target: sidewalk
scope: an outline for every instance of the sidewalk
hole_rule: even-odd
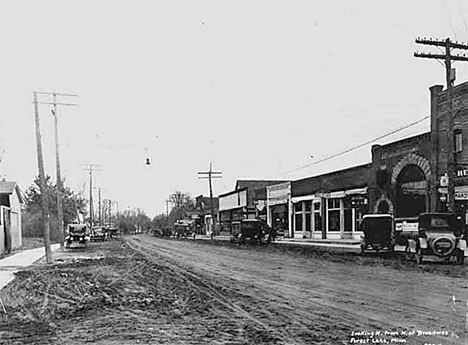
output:
[[[19,252],[0,260],[0,290],[10,282],[14,279],[14,273],[26,267],[31,265],[45,255],[45,251],[44,246],[40,248],[32,249]],[[51,247],[52,252],[61,246],[58,244],[53,244]]]
[[[321,247],[325,247],[342,251],[360,252],[360,240],[354,239],[315,239],[305,238],[307,239],[299,238],[281,238],[273,241],[274,244],[285,245],[310,246]],[[229,241],[230,237],[228,236],[217,236],[213,239],[221,241]],[[197,235],[196,238],[198,240],[210,240],[210,237],[205,235]]]

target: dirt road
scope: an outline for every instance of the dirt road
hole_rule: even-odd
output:
[[[207,284],[206,293],[211,293],[234,314],[269,334],[276,340],[289,344],[314,344],[387,343],[426,344],[468,344],[467,330],[468,296],[466,268],[449,266],[432,272],[427,272],[410,263],[397,267],[386,267],[386,260],[359,258],[348,256],[336,256],[333,260],[277,252],[270,248],[219,246],[208,245],[191,241],[176,241],[139,237],[131,240],[130,245],[144,254],[161,261],[182,272],[190,272],[197,286]],[[420,332],[432,332],[430,336]]]
[[[331,253],[289,246],[241,246],[205,241],[159,239],[145,234],[103,243],[93,243],[84,251],[63,250],[55,253],[53,264],[40,263],[17,274],[16,279],[0,292],[0,344],[65,344],[75,345],[88,343],[104,345],[131,344],[229,344],[233,345],[270,344],[417,344],[464,345],[468,343],[467,318],[468,310],[467,267],[428,264],[418,267],[413,263],[387,258]]]

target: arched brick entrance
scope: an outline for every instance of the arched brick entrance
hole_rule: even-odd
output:
[[[393,169],[391,179],[392,186],[395,193],[395,213],[397,217],[416,217],[421,213],[429,210],[429,183],[431,175],[430,166],[427,159],[414,153],[410,153],[403,157]]]

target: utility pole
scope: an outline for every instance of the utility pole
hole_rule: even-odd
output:
[[[98,170],[101,165],[93,164],[89,164],[87,169],[83,169],[86,171],[89,171],[90,179],[90,227],[92,230],[93,224],[93,191],[92,183],[93,173],[95,171],[101,171],[99,170]],[[97,167],[98,169],[96,170]]]
[[[62,191],[63,189],[62,184],[60,164],[59,148],[58,129],[58,114],[57,107],[58,105],[71,106],[75,106],[78,104],[64,103],[57,103],[57,96],[78,97],[78,95],[72,94],[67,94],[52,92],[54,93],[44,92],[37,92],[38,94],[49,95],[53,95],[53,102],[39,102],[39,104],[52,104],[53,108],[51,112],[54,117],[54,124],[55,128],[54,133],[55,138],[56,168],[57,190],[57,206],[58,216],[59,230],[58,228],[60,245],[63,249],[64,243],[64,229],[63,212]]]
[[[450,212],[455,212],[455,191],[454,180],[456,173],[454,147],[454,126],[453,122],[454,116],[453,109],[452,90],[453,82],[455,79],[455,70],[452,70],[452,61],[463,61],[468,62],[468,57],[464,55],[451,55],[451,49],[457,49],[468,50],[468,44],[453,42],[448,37],[444,40],[439,40],[423,38],[418,37],[415,43],[445,48],[445,54],[421,53],[417,52],[413,53],[415,57],[441,60],[445,61],[447,92],[447,101],[448,105],[446,122],[447,120],[447,141],[448,145],[447,150],[447,164],[448,184],[447,188],[448,208]]]
[[[100,226],[104,225],[102,223],[103,219],[102,218],[102,212],[101,195],[101,189],[99,186],[98,191],[99,189],[99,195],[98,193],[99,198],[98,202],[99,208],[99,222]]]
[[[49,210],[47,194],[47,189],[45,177],[43,156],[42,151],[42,146],[40,128],[40,123],[38,106],[37,93],[33,91],[34,103],[35,117],[36,139],[38,166],[39,177],[41,197],[42,221],[44,229],[44,233],[43,234],[44,238],[45,254],[47,263],[51,263],[52,259],[51,251],[50,234]]]
[[[214,213],[213,196],[212,179],[217,178],[222,178],[221,173],[222,175],[222,172],[218,172],[212,171],[212,164],[210,161],[210,170],[205,172],[198,172],[198,179],[208,179],[209,181],[210,202],[211,209],[211,213],[213,220],[213,225],[215,221]]]

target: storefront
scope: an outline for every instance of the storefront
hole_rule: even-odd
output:
[[[222,231],[226,232],[230,232],[232,227],[232,223],[239,221],[248,217],[247,208],[247,189],[246,188],[219,195],[219,219]]]
[[[284,233],[286,237],[291,237],[290,217],[291,211],[290,212],[291,204],[290,196],[291,194],[291,183],[288,182],[283,183],[266,187],[267,199],[266,203],[267,207],[267,223],[274,228]]]
[[[371,169],[370,163],[342,170],[337,171],[292,182],[292,230],[294,238],[339,239],[358,239],[362,233],[359,230],[359,225],[364,214],[368,213],[369,208],[368,190],[369,176]]]
[[[298,238],[337,239],[358,239],[362,234],[359,229],[359,225],[363,215],[367,213],[368,201],[367,192],[367,188],[360,188],[351,190],[339,191],[328,193],[318,193],[314,195],[292,198],[294,214],[293,221],[294,237]]]

